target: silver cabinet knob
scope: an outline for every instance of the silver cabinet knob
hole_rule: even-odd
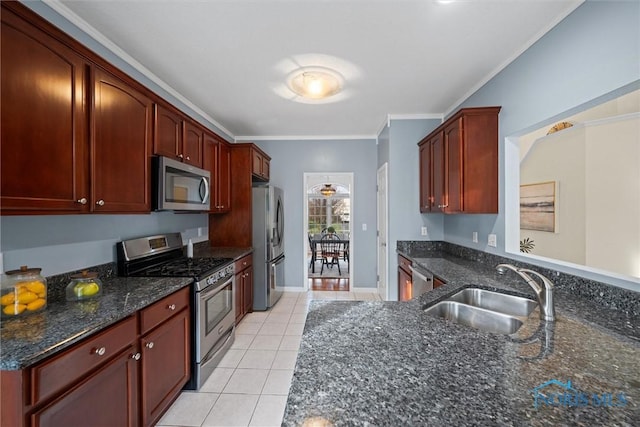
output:
[[[175,304],[171,304],[167,306],[168,309],[172,311],[176,309],[176,305]]]
[[[105,204],[104,200],[101,199],[97,201],[96,204],[96,205],[100,206],[104,206]]]
[[[154,343],[152,342],[150,342],[146,344],[146,348],[151,349],[154,347]]]
[[[187,155],[186,160],[191,160],[189,156],[188,157]]]
[[[77,203],[84,205],[88,204],[87,203],[87,199],[83,197],[84,198],[82,198],[78,200],[77,199]]]
[[[106,348],[105,347],[102,347],[94,349],[93,353],[99,356],[103,356],[106,352]]]
[[[185,158],[184,157],[183,154],[178,154],[177,157],[181,159]]]
[[[137,361],[138,360],[140,360],[141,356],[142,355],[138,352],[136,353],[131,355],[131,358]]]

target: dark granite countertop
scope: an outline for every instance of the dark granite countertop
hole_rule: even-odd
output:
[[[336,426],[367,425],[375,426],[454,425],[606,425],[627,426],[638,425],[640,420],[640,323],[632,310],[613,316],[614,310],[605,308],[567,292],[558,292],[556,300],[556,322],[541,322],[537,308],[520,329],[513,335],[492,334],[427,315],[423,309],[466,287],[475,286],[534,298],[533,293],[517,274],[499,276],[492,266],[436,252],[427,254],[409,254],[413,261],[446,281],[446,285],[406,302],[315,301],[311,303],[282,425],[297,426],[314,421],[327,420]],[[555,396],[555,406],[543,404],[535,389],[552,380],[558,381],[538,390],[548,396]],[[569,382],[572,390],[567,391],[556,382]],[[566,396],[577,400],[566,400],[567,407],[560,400]],[[593,397],[608,401],[606,407]]]
[[[18,370],[26,367],[60,351],[89,336],[109,326],[164,297],[192,283],[192,278],[165,278],[115,277],[103,281],[102,295],[94,299],[76,302],[68,302],[60,299],[49,301],[46,310],[25,316],[2,320],[0,327],[0,340],[2,347],[0,358],[0,370]]]
[[[103,284],[102,296],[79,302],[67,302],[64,298],[64,292],[70,273],[49,279],[48,302],[47,308],[41,312],[14,318],[3,319],[0,323],[0,370],[18,370],[29,366],[70,346],[87,337],[131,315],[137,311],[192,283],[192,278],[150,278],[113,276],[114,265],[107,264],[98,268]],[[252,252],[252,248],[213,248],[205,244],[197,244],[194,248],[194,257],[224,257],[236,260]]]

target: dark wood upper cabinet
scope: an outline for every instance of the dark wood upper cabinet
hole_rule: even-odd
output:
[[[260,181],[269,181],[270,175],[270,157],[256,147],[255,146],[251,153],[252,159],[252,173],[255,180]]]
[[[231,162],[231,150],[228,143],[218,136],[205,131],[203,143],[203,168],[211,173],[211,194],[210,213],[221,213],[228,212],[231,208],[231,182],[230,178]]]
[[[154,127],[153,154],[167,157],[190,164],[197,167],[203,168],[203,129],[172,108],[159,104],[154,104]]]
[[[264,160],[270,161],[270,157],[253,143],[236,143],[231,145],[231,161],[233,167],[230,173],[232,190],[231,197],[232,210],[223,215],[209,215],[209,236],[210,244],[215,247],[219,246],[252,247],[252,186],[255,181],[266,182],[264,176],[257,178],[255,168],[258,164],[262,164],[262,171],[264,171]]]
[[[183,121],[183,162],[202,168],[202,162],[203,130],[199,126],[189,121]]]
[[[150,212],[150,160],[153,112],[153,104],[151,100],[127,84],[96,66],[94,73],[94,88],[92,154],[91,160],[92,208],[95,212],[115,213],[119,212],[128,213],[136,212],[141,213]]]
[[[182,118],[178,113],[168,109],[158,104],[154,104],[154,129],[153,152],[154,154],[163,156],[178,160],[178,155],[181,151],[182,127]]]
[[[43,31],[29,24],[5,6],[3,1],[1,32],[1,127],[0,156],[1,164],[0,189],[2,214],[45,213],[79,213],[88,211],[89,190],[88,169],[88,109],[87,105],[88,73],[88,63],[78,54]]]
[[[419,142],[420,158],[420,212],[461,213],[498,213],[498,115],[501,107],[481,107],[477,108],[463,108]]]

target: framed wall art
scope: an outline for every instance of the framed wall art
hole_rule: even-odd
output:
[[[556,212],[557,198],[555,181],[530,184],[524,184],[520,186],[520,228],[522,229],[555,232]]]

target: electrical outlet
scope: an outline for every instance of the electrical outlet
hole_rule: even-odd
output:
[[[422,226],[421,229],[421,234],[422,236],[426,236],[428,234],[427,232],[427,228],[426,226]]]
[[[474,243],[478,243],[478,232],[476,232],[474,231],[472,235],[472,240]]]
[[[497,236],[494,234],[489,234],[488,237],[488,245],[493,247],[497,247]]]

